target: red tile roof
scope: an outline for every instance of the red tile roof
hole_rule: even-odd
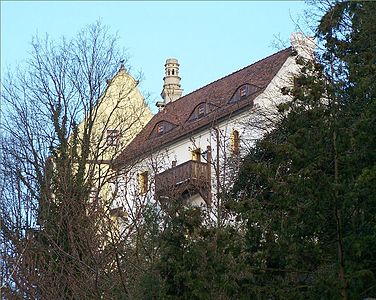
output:
[[[286,60],[292,53],[291,47],[274,54],[242,69],[215,81],[205,86],[166,105],[162,111],[156,114],[136,137],[114,161],[113,166],[116,169],[133,160],[139,159],[144,155],[159,149],[195,131],[199,130],[212,124],[220,119],[237,112],[253,104],[253,100],[264,91],[267,86],[275,76]],[[251,84],[260,88],[257,92],[250,95],[245,99],[234,103],[229,103],[229,101],[240,86],[247,83]],[[188,120],[197,105],[204,102],[217,106],[218,108],[198,120],[192,121]],[[156,136],[151,134],[158,123],[163,121],[177,125],[168,132]]]

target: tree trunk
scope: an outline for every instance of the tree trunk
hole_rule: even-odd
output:
[[[345,276],[344,255],[343,236],[342,215],[340,206],[338,202],[338,188],[337,190],[338,184],[338,163],[337,148],[336,143],[337,135],[335,131],[333,133],[333,143],[334,159],[335,193],[335,210],[336,228],[338,253],[339,273],[339,278],[341,286],[341,298],[344,300],[348,300],[348,291],[347,293],[348,285]]]

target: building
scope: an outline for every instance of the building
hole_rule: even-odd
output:
[[[183,97],[179,74],[179,62],[175,59],[167,59],[165,66],[164,86],[161,95],[163,100],[156,103],[160,110],[116,159],[112,166],[116,173],[112,188],[116,196],[114,205],[128,211],[130,216],[139,216],[140,207],[151,201],[164,206],[174,199],[180,199],[192,205],[208,207],[215,207],[224,186],[231,185],[233,172],[242,157],[258,138],[271,129],[278,104],[287,100],[287,96],[281,93],[282,88],[292,86],[293,78],[300,70],[295,58],[313,59],[314,40],[305,37],[301,34],[296,33],[291,35],[291,46],[244,68],[215,81]]]
[[[126,70],[123,63],[112,79],[107,80],[107,87],[103,95],[99,100],[95,108],[95,120],[92,131],[91,144],[91,150],[92,156],[87,167],[87,172],[93,172],[93,177],[92,188],[90,194],[90,201],[93,205],[95,209],[100,207],[112,220],[116,226],[114,232],[117,232],[117,221],[126,217],[126,213],[120,208],[113,205],[114,196],[110,187],[111,179],[113,175],[113,171],[110,166],[116,155],[126,148],[126,147],[138,134],[151,119],[153,115],[150,110],[138,88],[138,81],[133,78]],[[85,120],[80,125],[80,127],[84,126]]]
[[[111,211],[113,196],[109,184],[113,172],[110,165],[117,154],[127,146],[137,135],[153,116],[151,112],[138,88],[138,81],[134,79],[131,75],[127,73],[122,63],[117,73],[108,81],[103,93],[95,103],[90,107],[89,103],[84,103],[85,117],[78,126],[78,152],[82,152],[86,142],[89,147],[85,151],[90,154],[84,162],[85,182],[91,188],[89,201],[91,212],[100,208],[108,215],[113,215],[120,216],[124,213],[116,209]],[[48,214],[49,206],[48,202],[55,201],[55,195],[48,189],[51,185],[51,177],[56,164],[50,157],[46,163],[46,169],[51,171],[46,173],[46,197],[40,200],[40,210],[38,218],[38,222],[42,225],[44,219],[43,215]],[[70,142],[73,140],[73,133],[69,138]],[[78,168],[78,161],[74,167]],[[87,138],[85,143],[85,135]]]
[[[122,151],[138,134],[153,116],[143,97],[138,88],[138,81],[126,72],[123,63],[112,79],[107,80],[107,87],[104,93],[95,106],[93,114],[95,117],[90,140],[91,156],[88,164],[93,168],[94,176],[93,188],[91,194],[94,202],[101,200],[107,203],[113,198],[108,185],[109,178],[111,177],[112,171],[109,167],[116,155]],[[84,120],[79,126],[80,133],[87,122],[88,121]],[[88,165],[88,172],[90,168]]]

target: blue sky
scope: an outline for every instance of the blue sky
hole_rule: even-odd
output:
[[[288,41],[290,34],[296,30],[296,21],[303,16],[304,9],[308,8],[303,1],[162,1],[1,1],[1,74],[9,67],[13,68],[27,59],[29,55],[31,38],[35,35],[43,35],[47,33],[53,38],[57,39],[62,36],[71,37],[87,25],[99,20],[113,32],[118,32],[121,46],[127,49],[133,74],[143,71],[144,79],[140,87],[144,94],[150,94],[149,101],[151,107],[155,110],[154,102],[159,101],[163,83],[164,65],[166,58],[173,57],[179,59],[184,95],[213,81],[248,65],[279,50],[272,44],[280,37],[283,41]]]

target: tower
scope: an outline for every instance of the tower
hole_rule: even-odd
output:
[[[176,100],[182,96],[183,89],[182,91],[180,83],[181,78],[179,76],[179,65],[178,60],[173,58],[170,58],[166,60],[165,67],[165,77],[163,78],[164,82],[163,89],[161,93],[161,96],[164,101],[164,104],[167,104]]]

